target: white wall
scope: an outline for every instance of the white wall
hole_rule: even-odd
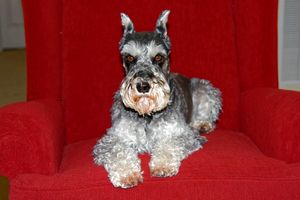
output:
[[[24,48],[25,46],[24,32],[23,17],[21,4],[21,0],[0,0],[0,50],[2,49],[17,48]]]
[[[287,89],[300,90],[300,0],[279,0],[279,5],[278,28],[278,48],[279,80],[280,88]]]

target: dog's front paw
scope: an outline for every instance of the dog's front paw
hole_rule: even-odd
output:
[[[137,186],[138,184],[143,182],[143,177],[141,173],[139,172],[135,172],[127,176],[122,178],[120,182],[121,182],[121,183],[120,187],[125,188],[129,188]]]
[[[168,177],[175,176],[178,172],[178,168],[169,166],[167,165],[163,165],[159,166],[155,166],[150,168],[150,170],[151,176],[158,177]]]
[[[134,172],[130,173],[126,174],[128,175],[124,175],[116,177],[110,176],[110,179],[112,183],[115,187],[120,187],[125,189],[127,188],[131,188],[137,186],[138,184],[143,182],[143,179],[142,172]]]

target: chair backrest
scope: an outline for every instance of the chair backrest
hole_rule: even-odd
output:
[[[226,129],[238,129],[238,108],[240,91],[262,86],[277,87],[276,62],[276,42],[273,37],[276,37],[275,22],[276,18],[275,9],[278,5],[271,2],[271,12],[265,3],[254,3],[249,0],[238,1],[226,0],[152,1],[143,0],[137,1],[104,1],[92,0],[86,1],[78,0],[48,1],[42,0],[38,1],[50,5],[43,12],[32,11],[37,8],[36,0],[23,1],[24,8],[28,57],[28,99],[51,97],[62,99],[65,110],[65,119],[67,140],[69,143],[92,137],[100,137],[110,125],[110,110],[113,94],[118,88],[123,75],[118,48],[118,43],[122,34],[122,29],[120,21],[120,11],[128,14],[134,23],[136,31],[152,31],[158,16],[162,10],[167,9],[171,10],[168,26],[168,33],[171,39],[172,46],[171,61],[171,71],[178,72],[190,77],[197,77],[209,80],[222,91],[224,104],[223,111],[218,127]],[[29,18],[33,15],[30,10],[43,17],[48,18],[49,24],[41,24],[50,31],[38,36],[38,41],[32,42],[36,34],[30,24],[38,23],[40,20]],[[46,47],[47,55],[40,55],[44,58],[35,58],[29,53],[34,51],[35,57],[40,56],[36,46],[39,40]],[[36,25],[34,29],[43,29]],[[40,81],[44,84],[36,85]],[[38,67],[38,72],[33,71]],[[252,17],[252,21],[248,17]]]

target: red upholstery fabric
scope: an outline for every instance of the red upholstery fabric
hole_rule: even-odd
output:
[[[282,91],[274,89],[254,89],[258,87],[277,88],[277,1],[225,0],[158,1],[134,0],[119,1],[39,0],[23,0],[24,15],[26,32],[28,83],[28,99],[33,101],[11,105],[0,109],[0,174],[10,176],[10,199],[157,199],[296,199],[300,199],[299,125],[299,93]],[[151,178],[148,169],[149,156],[145,155],[141,156],[145,178],[144,183],[135,188],[127,190],[117,189],[110,184],[104,169],[93,164],[91,153],[94,144],[110,125],[109,111],[114,91],[118,88],[122,75],[118,46],[122,30],[120,23],[120,12],[126,12],[134,21],[136,30],[153,30],[158,14],[164,9],[170,9],[169,26],[169,34],[173,43],[171,66],[172,70],[187,75],[208,79],[223,92],[224,109],[218,124],[218,130],[208,136],[209,140],[204,149],[197,152],[184,161],[178,176],[170,178]],[[39,100],[45,97],[58,100]]]
[[[84,2],[71,0],[64,0],[64,46],[64,95],[66,115],[67,139],[69,143],[83,139],[100,136],[110,125],[110,117],[109,113],[113,94],[119,86],[123,70],[118,50],[118,43],[122,35],[122,28],[120,22],[120,12],[127,12],[133,21],[137,31],[154,30],[156,21],[161,11],[167,8],[171,10],[169,21],[169,33],[172,43],[171,70],[182,73],[188,76],[201,77],[209,80],[222,91],[224,102],[223,113],[219,124],[219,128],[238,129],[238,114],[239,82],[236,61],[236,51],[234,37],[233,17],[231,0],[218,1],[214,3],[209,0],[197,1],[199,0],[188,1],[183,4],[178,2],[171,3],[166,1],[150,1],[146,0],[140,1],[138,7],[132,5],[133,2],[123,2],[109,1],[104,4],[97,0]]]
[[[33,200],[56,199],[156,199],[238,199],[295,199],[299,197],[300,175],[300,164],[289,164],[264,156],[248,137],[241,133],[228,131],[217,131],[208,136],[209,141],[203,149],[191,155],[188,159],[184,160],[178,175],[172,178],[156,178],[150,177],[148,165],[149,157],[145,155],[141,156],[142,160],[142,167],[144,171],[144,183],[135,188],[127,190],[114,188],[108,180],[106,171],[101,167],[96,167],[92,162],[92,158],[90,152],[97,139],[93,139],[68,145],[65,149],[62,164],[60,169],[60,173],[54,176],[31,175],[23,175],[12,182],[11,199],[29,199]]]
[[[63,119],[61,103],[54,100],[41,100],[24,103],[18,103],[4,107],[0,111],[0,175],[4,175],[10,178],[14,178],[16,175],[24,173],[31,173],[52,174],[58,171],[62,157],[63,143]]]
[[[275,157],[290,162],[300,162],[300,93],[296,92],[272,89],[263,89],[256,89],[248,91],[242,94],[241,101],[241,130],[251,137],[264,153],[270,156]]]
[[[62,54],[61,49],[62,27],[62,0],[23,0],[23,11],[25,24],[26,48],[27,74],[27,96],[28,100],[32,100],[42,98],[50,98],[61,99],[62,69]]]
[[[277,21],[278,5],[276,0],[267,1],[239,0],[235,0],[233,6],[235,7],[234,12],[235,13],[234,17],[236,32],[236,42],[240,81],[240,88],[242,92],[252,88],[261,87],[278,88],[278,79],[276,78],[278,74],[277,65]]]

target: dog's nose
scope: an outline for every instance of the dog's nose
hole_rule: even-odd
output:
[[[137,91],[141,93],[145,93],[149,92],[149,91],[151,87],[149,83],[144,81],[140,82],[139,81],[136,85],[136,87]]]

